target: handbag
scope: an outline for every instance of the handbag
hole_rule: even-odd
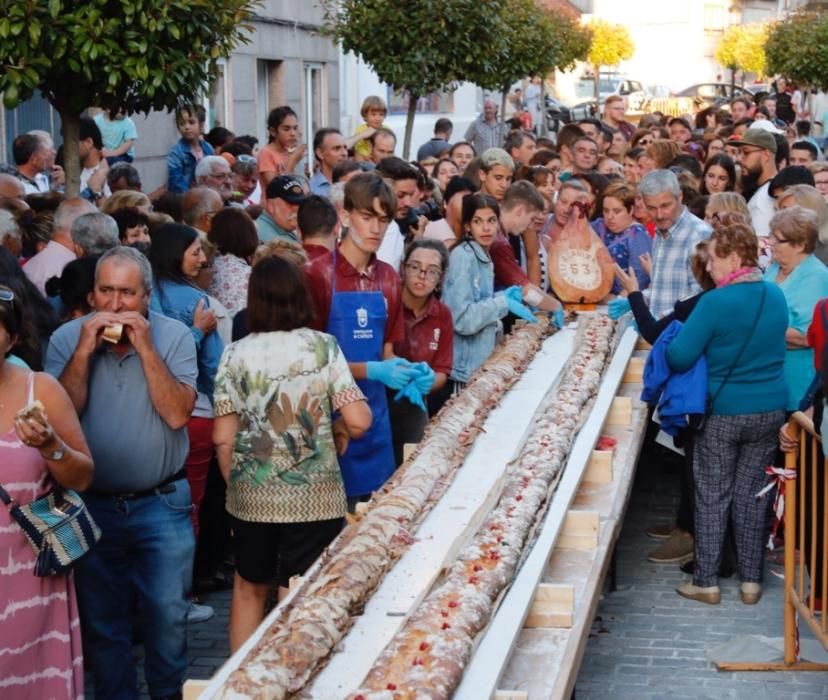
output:
[[[101,538],[101,532],[79,494],[73,490],[57,486],[43,496],[25,505],[20,505],[0,485],[0,498],[23,531],[37,556],[34,572],[36,576],[43,577],[65,573],[76,562],[86,555]]]
[[[689,427],[698,432],[702,431],[707,421],[707,419],[712,413],[715,402],[722,390],[729,380],[733,370],[737,366],[754,334],[764,305],[766,292],[766,288],[763,284],[762,289],[762,296],[750,334],[748,335],[735,360],[730,367],[723,381],[713,396],[707,395],[705,405],[705,412],[702,414],[695,414],[688,422]]]

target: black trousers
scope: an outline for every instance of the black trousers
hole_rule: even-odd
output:
[[[412,404],[406,399],[395,400],[396,391],[388,390],[387,395],[393,446],[396,465],[401,465],[403,461],[403,448],[406,443],[418,443],[422,438],[428,419],[428,414],[420,408]]]

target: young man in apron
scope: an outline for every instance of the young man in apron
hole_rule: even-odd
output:
[[[339,459],[347,495],[351,504],[381,487],[394,470],[395,464],[385,388],[400,390],[419,380],[408,391],[423,391],[428,378],[420,378],[419,370],[406,360],[393,356],[393,343],[403,340],[405,335],[399,272],[375,257],[386,230],[396,213],[395,194],[382,179],[373,174],[365,173],[352,178],[345,187],[345,238],[335,250],[314,260],[306,269],[315,310],[315,327],[336,337],[357,382],[367,398],[373,415],[372,427],[362,438],[350,441],[347,450]]]

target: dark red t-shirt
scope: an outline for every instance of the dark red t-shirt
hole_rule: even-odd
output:
[[[358,272],[340,252],[336,256],[336,290],[342,292],[367,291],[382,291],[386,302],[387,318],[384,335],[384,343],[394,343],[405,339],[405,328],[403,319],[401,295],[401,281],[398,273],[389,265],[372,257],[365,273]],[[329,251],[324,255],[320,256],[307,265],[305,269],[308,280],[315,313],[313,328],[326,332],[330,310],[331,298],[333,292],[334,258],[333,252]]]
[[[517,285],[522,287],[530,282],[528,277],[516,260],[514,251],[505,235],[500,231],[488,250],[494,266],[495,285],[499,287],[508,287]]]
[[[316,258],[321,257],[331,252],[330,249],[324,246],[311,243],[310,244],[304,243],[303,248],[307,255],[309,262],[313,262]]]
[[[426,362],[435,373],[441,372],[449,375],[453,364],[453,322],[451,312],[448,307],[432,296],[425,309],[424,314],[417,318],[412,311],[404,306],[405,339],[394,343],[394,354],[413,363]]]

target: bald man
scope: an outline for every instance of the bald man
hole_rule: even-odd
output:
[[[222,197],[213,189],[206,187],[194,187],[183,194],[181,202],[183,222],[199,231],[204,238],[209,233],[212,223],[212,219],[223,207]]]
[[[12,175],[3,173],[5,174],[0,174],[0,197],[11,199],[21,199],[26,196],[25,189],[22,182],[16,177]]]
[[[45,297],[45,282],[53,276],[60,276],[66,264],[77,258],[79,251],[72,239],[71,234],[72,225],[77,218],[83,214],[97,212],[97,208],[90,202],[79,197],[63,201],[55,212],[52,238],[45,248],[28,260],[23,269],[25,273]]]

